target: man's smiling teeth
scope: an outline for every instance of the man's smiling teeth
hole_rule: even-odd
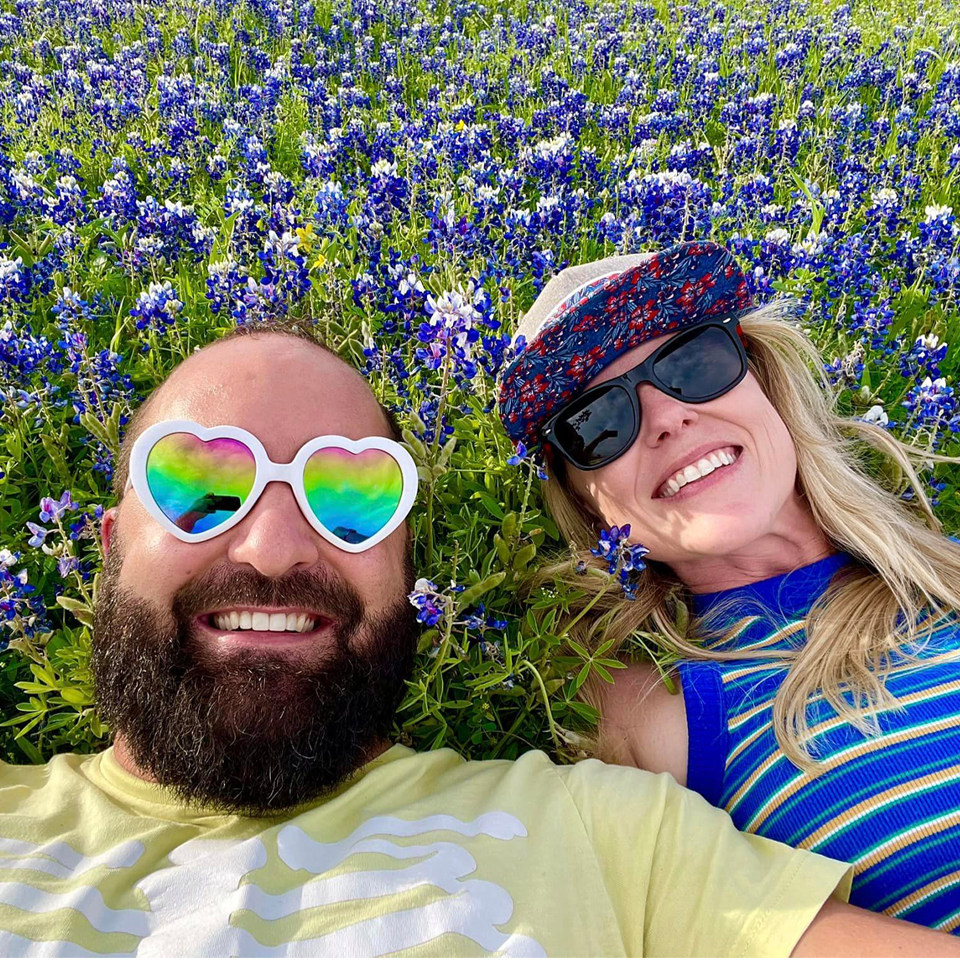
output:
[[[658,498],[670,498],[684,486],[712,473],[715,469],[734,463],[737,458],[735,447],[726,447],[717,449],[694,463],[687,465],[662,485],[658,494]]]
[[[303,613],[298,615],[293,614],[240,611],[230,611],[212,615],[211,620],[216,628],[226,630],[246,630],[305,633],[314,630],[315,620]]]

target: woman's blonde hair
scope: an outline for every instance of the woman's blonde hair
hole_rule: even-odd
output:
[[[556,563],[540,570],[539,583],[562,581],[585,595],[571,607],[566,623],[574,621],[589,602],[593,608],[572,627],[569,635],[591,650],[612,639],[612,650],[627,655],[630,638],[654,636],[661,653],[682,658],[725,660],[768,657],[783,661],[788,668],[773,705],[773,727],[782,752],[804,770],[815,768],[806,704],[821,694],[843,719],[869,735],[877,730],[877,711],[898,706],[883,682],[894,652],[911,661],[910,646],[928,635],[933,625],[960,607],[960,545],[944,537],[915,468],[925,462],[960,463],[960,458],[946,457],[899,441],[878,425],[836,414],[836,395],[824,374],[822,358],[796,321],[796,302],[783,298],[755,309],[740,320],[748,342],[749,367],[791,434],[797,454],[797,490],[806,499],[820,528],[837,549],[847,551],[858,561],[841,569],[811,608],[806,619],[806,643],[798,649],[767,652],[713,650],[703,644],[723,637],[702,620],[688,620],[686,588],[665,564],[649,561],[635,600],[628,600],[604,578],[576,574],[573,562]],[[579,560],[598,570],[606,566],[588,552],[604,523],[569,489],[561,472],[543,484],[547,507]],[[897,487],[907,480],[915,493],[910,503],[875,478],[879,473]],[[583,697],[602,709],[603,683],[584,686]],[[604,755],[602,730],[593,750]]]

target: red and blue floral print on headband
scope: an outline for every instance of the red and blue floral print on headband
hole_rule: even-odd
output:
[[[515,442],[536,445],[540,427],[603,369],[623,353],[649,339],[715,317],[748,310],[754,306],[744,275],[730,251],[712,242],[688,241],[650,255],[647,260],[622,272],[599,277],[576,290],[549,313],[539,331],[504,369],[498,408],[507,433]]]

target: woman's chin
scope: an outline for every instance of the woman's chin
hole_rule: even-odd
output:
[[[630,541],[636,543],[644,543],[651,548],[647,559],[671,564],[719,558],[747,550],[757,537],[757,526],[747,518],[721,518],[711,517],[688,525],[675,537],[671,537],[669,542],[665,542],[666,538],[658,538],[660,542],[656,544],[646,543],[642,537],[631,534]]]

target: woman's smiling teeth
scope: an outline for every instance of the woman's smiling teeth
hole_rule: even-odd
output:
[[[657,494],[657,498],[669,498],[673,496],[684,486],[694,482],[711,473],[717,469],[734,463],[738,458],[736,448],[731,446],[720,448],[707,454],[695,462],[686,466],[662,484]]]
[[[261,611],[252,612],[245,610],[211,614],[211,622],[218,629],[235,631],[242,630],[307,633],[314,629],[315,619],[304,613],[299,614],[269,613]]]

